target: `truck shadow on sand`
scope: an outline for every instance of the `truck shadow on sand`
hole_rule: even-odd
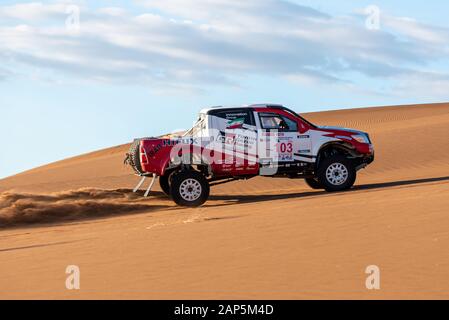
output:
[[[352,189],[345,191],[334,193],[329,193],[325,191],[312,191],[292,193],[266,195],[268,194],[258,195],[211,195],[209,199],[219,201],[226,201],[222,204],[210,205],[208,206],[224,206],[236,204],[260,202],[288,199],[299,198],[321,197],[326,196],[333,196],[336,194],[342,194],[340,195],[361,191],[374,191],[387,188],[406,187],[411,187],[418,186],[422,184],[440,182],[449,182],[449,176],[443,176],[445,177],[428,178],[408,180],[396,181],[390,182],[359,185],[354,186]]]

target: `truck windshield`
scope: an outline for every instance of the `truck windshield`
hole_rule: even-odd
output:
[[[284,107],[284,110],[299,118],[313,128],[317,128],[317,126],[312,123],[304,118],[294,111],[288,108]]]

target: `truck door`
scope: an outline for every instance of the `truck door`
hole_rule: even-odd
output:
[[[234,108],[232,109],[222,109],[214,110],[209,112],[209,123],[210,131],[214,131],[214,141],[217,150],[221,150],[223,155],[214,165],[213,169],[216,174],[237,175],[253,175],[258,173],[259,167],[257,159],[257,132],[253,113],[247,108],[238,109]]]
[[[300,122],[296,119],[288,116],[284,114],[273,111],[259,111],[258,116],[260,127],[260,147],[265,149],[265,154],[261,158],[261,175],[272,175],[274,170],[276,174],[281,170],[291,170],[296,166],[300,166],[300,162],[297,156],[302,152],[310,152],[310,137],[301,133]]]

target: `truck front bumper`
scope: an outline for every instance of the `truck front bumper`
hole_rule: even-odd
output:
[[[356,168],[357,171],[362,169],[366,167],[374,161],[374,150],[372,153],[368,154],[367,154],[361,159],[360,160],[359,164]]]

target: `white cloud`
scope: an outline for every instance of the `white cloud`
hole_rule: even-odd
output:
[[[383,24],[386,28],[374,32],[366,29],[363,21],[356,17],[334,17],[307,7],[280,0],[142,0],[136,2],[141,5],[139,14],[132,14],[123,8],[111,7],[94,10],[84,6],[81,11],[80,32],[76,34],[65,28],[67,6],[63,3],[44,4],[32,3],[0,7],[0,52],[9,57],[8,65],[17,64],[48,70],[61,77],[75,77],[92,81],[103,81],[148,84],[153,87],[173,89],[178,87],[182,90],[213,84],[238,86],[240,78],[249,75],[261,75],[285,78],[310,85],[349,83],[345,76],[356,71],[364,77],[406,79],[407,75],[429,77],[430,71],[424,75],[418,72],[435,61],[447,62],[448,30],[424,25],[410,19],[387,17]]]
[[[403,97],[409,97],[412,95],[418,98],[427,100],[432,99],[436,99],[440,97],[447,97],[449,90],[449,75],[437,72],[422,71],[422,72],[417,71],[417,72],[403,76],[399,76],[396,83],[391,89],[391,93]]]
[[[4,6],[0,7],[0,17],[4,19],[8,18],[13,19],[19,19],[29,21],[43,20],[58,17],[60,17],[65,14],[65,12],[67,5],[63,3],[48,4],[44,4],[40,2],[31,2],[29,3],[22,3],[8,6]]]
[[[409,18],[405,17],[390,17],[386,16],[384,22],[386,26],[397,32],[401,35],[409,39],[419,41],[425,43],[431,43],[439,45],[443,45],[447,47],[448,43],[449,35],[449,30],[420,23],[414,19]]]
[[[123,16],[127,14],[127,10],[124,9],[119,7],[104,7],[106,8],[101,8],[97,11],[100,13],[101,13],[112,16]]]
[[[13,76],[13,73],[9,70],[2,68],[0,68],[0,81],[3,81]]]

